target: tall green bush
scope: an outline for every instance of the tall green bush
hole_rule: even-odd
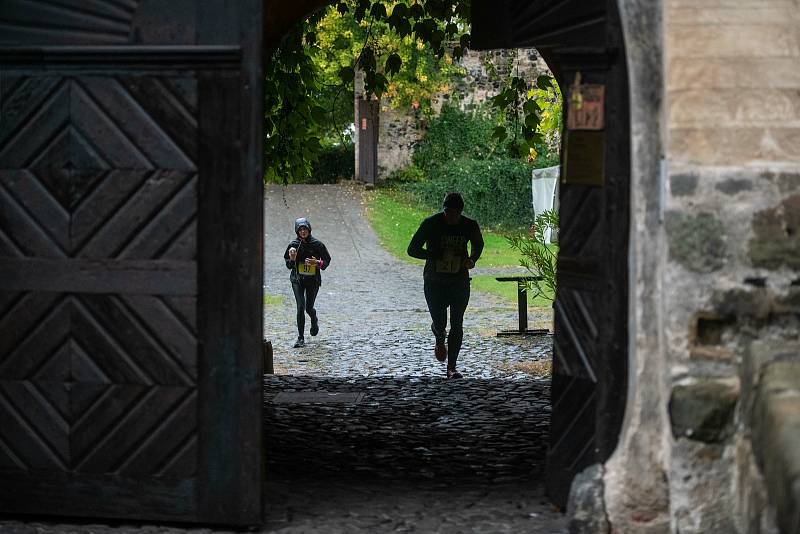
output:
[[[310,182],[315,183],[336,183],[342,179],[352,179],[355,171],[355,153],[353,144],[344,144],[326,147],[319,153],[319,157],[312,169]]]
[[[427,173],[431,172],[435,167],[449,163],[456,159],[467,157],[474,159],[484,159],[491,156],[494,150],[494,143],[491,137],[495,122],[487,115],[479,111],[468,113],[460,110],[451,103],[442,107],[440,115],[432,119],[425,136],[416,147],[413,156],[414,164]]]
[[[534,218],[532,206],[531,177],[531,166],[519,159],[505,158],[495,158],[479,160],[462,157],[429,170],[428,180],[405,185],[405,189],[411,191],[419,201],[432,209],[439,209],[446,193],[450,191],[458,191],[465,197],[465,212],[478,220],[481,225],[488,228],[513,229],[527,227]]]

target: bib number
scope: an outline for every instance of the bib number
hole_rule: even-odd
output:
[[[297,267],[298,274],[305,276],[312,276],[316,275],[317,271],[317,266],[312,264],[308,265],[304,263],[299,263]]]
[[[462,260],[460,256],[445,256],[444,258],[436,260],[435,265],[435,272],[440,273],[455,274],[461,271],[462,264]]]

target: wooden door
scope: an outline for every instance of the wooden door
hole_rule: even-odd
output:
[[[377,178],[378,156],[378,144],[380,104],[379,100],[359,98],[358,103],[358,126],[359,130],[358,139],[358,154],[359,160],[358,164],[359,174],[358,179],[364,183],[375,184]]]
[[[5,1],[0,4],[0,344],[0,508],[6,512],[252,524],[262,520],[261,397],[261,214],[258,2],[210,1]]]
[[[605,88],[605,127],[593,140],[602,144],[603,169],[597,184],[570,182],[570,170],[564,168],[562,152],[558,273],[555,309],[554,351],[552,386],[552,410],[546,484],[548,494],[553,502],[565,507],[573,476],[587,466],[607,459],[616,445],[624,411],[627,377],[627,314],[629,194],[630,159],[627,78],[624,47],[615,1],[595,2],[591,0],[551,0],[487,2],[473,2],[473,44],[483,48],[504,47],[536,47],[545,58],[556,76],[565,98],[565,110],[571,106],[567,91],[580,71],[582,83],[602,84]],[[565,132],[565,146],[571,133]]]

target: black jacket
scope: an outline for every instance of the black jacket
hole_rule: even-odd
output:
[[[310,285],[312,284],[321,285],[321,275],[320,271],[326,269],[330,263],[331,259],[330,255],[324,243],[310,235],[306,242],[301,242],[299,238],[293,240],[287,246],[284,254],[284,258],[287,268],[291,270],[290,275],[290,280],[294,283],[300,283],[304,285]],[[314,275],[303,275],[298,272],[298,265],[304,264],[306,258],[314,257],[323,261],[321,267],[317,268]],[[289,249],[293,247],[297,250],[296,262],[289,259]]]
[[[484,243],[478,223],[473,219],[462,215],[458,224],[454,225],[448,225],[443,212],[439,212],[423,220],[420,226],[412,238],[407,250],[408,255],[412,257],[426,260],[423,276],[427,279],[452,280],[469,278],[469,272],[463,264],[464,260],[468,258],[477,263],[484,247]],[[470,244],[470,251],[466,248]]]

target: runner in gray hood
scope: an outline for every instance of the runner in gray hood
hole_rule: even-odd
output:
[[[295,233],[297,237],[289,243],[284,254],[284,259],[287,267],[290,271],[290,279],[297,306],[297,316],[298,338],[293,347],[297,348],[305,345],[304,335],[305,321],[305,313],[309,315],[311,321],[310,334],[315,337],[319,331],[318,317],[314,305],[322,281],[321,271],[326,269],[332,260],[324,243],[311,236],[311,225],[307,218],[298,218],[294,224]]]

